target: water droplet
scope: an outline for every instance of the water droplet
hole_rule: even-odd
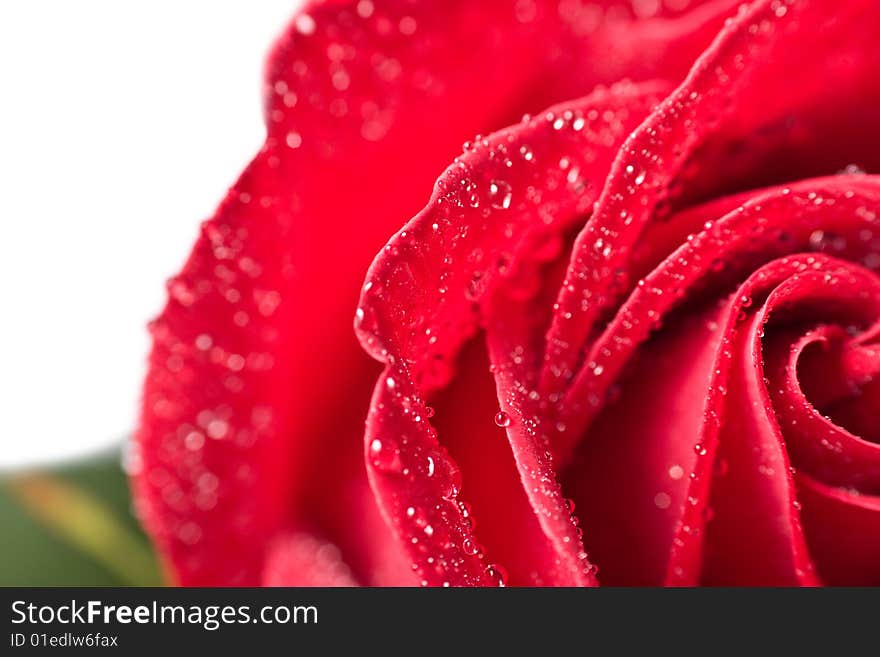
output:
[[[485,571],[486,576],[498,587],[505,587],[507,577],[503,568],[496,564],[489,564]]]
[[[839,172],[844,175],[864,175],[867,173],[863,168],[856,164],[848,164],[843,170]]]
[[[218,440],[224,438],[227,434],[229,428],[228,423],[220,419],[213,419],[208,424],[206,430],[207,434],[210,438]]]
[[[494,416],[494,421],[497,426],[503,428],[510,426],[511,422],[510,416],[504,411],[500,411]]]
[[[199,542],[202,536],[202,530],[195,522],[185,522],[180,528],[178,532],[178,538],[187,545],[194,545]]]
[[[678,480],[682,478],[684,474],[684,470],[681,466],[676,464],[670,467],[668,471],[669,477],[674,480]]]
[[[372,463],[378,470],[389,472],[397,472],[401,470],[401,463],[398,450],[391,445],[377,438],[371,441],[370,446],[370,455]]]
[[[193,430],[188,433],[184,439],[184,441],[186,448],[192,451],[198,451],[204,444],[205,440],[204,436],[201,432]]]
[[[489,197],[492,207],[499,209],[506,209],[510,207],[512,195],[510,184],[500,180],[492,180],[489,186]]]
[[[309,35],[314,33],[316,29],[316,24],[313,18],[308,14],[303,13],[298,16],[295,21],[295,27],[298,32],[305,35]]]
[[[705,456],[707,453],[707,448],[703,445],[701,443],[697,443],[694,447],[694,449],[695,453],[699,456]]]
[[[400,33],[409,36],[415,33],[417,29],[417,23],[414,17],[406,16],[400,19],[399,26]]]
[[[462,483],[461,474],[455,463],[453,462],[440,451],[437,451],[427,458],[425,464],[425,471],[428,477],[433,477],[433,484],[440,495],[448,501],[455,501],[455,499],[460,492]]]
[[[668,509],[671,504],[671,499],[670,495],[664,492],[658,492],[654,497],[654,503],[657,508],[662,509]]]
[[[179,303],[184,306],[190,306],[195,300],[195,295],[193,291],[186,282],[176,278],[172,278],[167,283],[167,287],[170,297]]]

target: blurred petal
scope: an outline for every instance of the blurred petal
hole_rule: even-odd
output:
[[[343,561],[340,550],[332,544],[305,533],[300,533],[281,537],[275,540],[269,549],[263,575],[262,584],[266,586],[285,587],[348,587],[357,586],[350,569]]]

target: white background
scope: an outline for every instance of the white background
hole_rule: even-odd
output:
[[[180,268],[195,238],[200,220],[207,218],[262,141],[261,78],[264,56],[299,4],[298,0],[154,0],[138,3],[115,0],[1,0],[0,5],[0,436],[0,468],[71,458],[120,441],[133,429],[148,344],[145,323],[159,311],[164,300],[164,280]]]

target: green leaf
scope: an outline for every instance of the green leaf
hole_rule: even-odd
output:
[[[0,545],[0,586],[133,586],[162,585],[163,579],[151,546],[133,515],[127,479],[120,465],[119,454],[114,452],[73,464],[46,469],[7,473],[0,477],[0,525],[4,538]]]

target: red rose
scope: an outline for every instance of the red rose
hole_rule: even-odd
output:
[[[880,5],[874,0],[760,0],[737,10],[734,2],[519,0],[507,2],[361,2],[318,2],[297,17],[269,60],[266,93],[267,142],[204,229],[157,322],[137,441],[141,467],[134,479],[141,516],[181,585],[317,585],[880,584],[880,328],[880,179],[863,172],[880,169]],[[470,141],[430,192],[430,183],[468,135],[496,130],[533,112],[512,127]]]

